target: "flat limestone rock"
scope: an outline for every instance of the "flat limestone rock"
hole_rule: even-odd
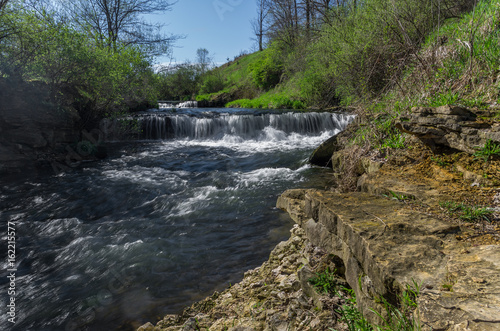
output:
[[[383,307],[377,302],[380,295],[390,302],[395,302],[407,284],[421,283],[418,312],[423,330],[500,330],[500,246],[482,246],[470,248],[455,239],[459,227],[418,212],[404,209],[400,202],[360,192],[342,194],[316,190],[291,190],[284,193],[278,201],[277,207],[290,211],[292,216],[305,230],[307,237],[312,243],[341,258],[345,264],[346,279],[355,292],[360,310],[372,321],[379,322],[377,315],[371,312],[370,308],[383,313]]]

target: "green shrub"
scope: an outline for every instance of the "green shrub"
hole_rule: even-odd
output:
[[[70,100],[79,111],[84,123],[113,112],[119,112],[149,104],[155,104],[157,99],[157,81],[151,66],[150,59],[139,47],[120,45],[112,49],[89,37],[86,31],[78,31],[68,24],[60,21],[50,13],[30,11],[26,9],[18,9],[11,12],[9,22],[15,25],[15,32],[5,37],[0,45],[0,76],[15,76],[25,81],[41,81],[49,84],[55,98],[62,102]],[[3,16],[1,24],[5,22]]]
[[[249,68],[253,83],[256,87],[267,91],[268,90],[276,86],[280,82],[281,76],[283,72],[283,63],[280,58],[280,55],[278,50],[272,47],[270,47],[267,51],[264,57],[260,58],[254,62],[249,65]]]
[[[217,92],[224,89],[225,85],[224,80],[222,76],[212,72],[212,73],[208,72],[204,77],[203,75],[201,85],[199,92],[201,94],[208,94]]]

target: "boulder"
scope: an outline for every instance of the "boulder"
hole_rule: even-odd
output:
[[[309,163],[315,165],[322,167],[331,167],[331,159],[333,154],[340,149],[339,145],[337,141],[337,134],[324,142],[318,147],[314,150],[309,159]]]

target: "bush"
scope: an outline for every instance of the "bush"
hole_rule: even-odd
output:
[[[256,87],[264,90],[268,90],[276,86],[280,82],[281,76],[283,72],[283,62],[281,61],[279,52],[276,48],[271,47],[267,51],[264,57],[259,59],[251,64],[250,64],[249,68],[253,83]]]
[[[202,94],[208,94],[217,92],[224,89],[225,85],[224,80],[221,76],[214,72],[209,72],[209,73],[205,75],[202,79],[201,87],[200,88],[199,93]]]

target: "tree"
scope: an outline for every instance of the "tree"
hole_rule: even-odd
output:
[[[257,17],[251,21],[252,27],[259,47],[259,51],[263,51],[263,40],[266,33],[267,32],[266,21],[269,11],[269,0],[257,0]]]
[[[1,12],[9,1],[10,0],[0,0],[0,12]]]
[[[71,13],[67,14],[72,17],[74,22],[83,29],[91,28],[91,32],[95,38],[108,47],[116,49],[118,43],[125,45],[138,45],[147,49],[150,54],[155,55],[165,54],[169,52],[173,42],[182,37],[174,35],[166,35],[161,32],[163,25],[159,24],[152,24],[147,22],[142,18],[144,15],[168,11],[172,9],[173,3],[169,0],[72,0],[72,6],[68,6]]]
[[[269,8],[270,22],[268,33],[271,39],[280,40],[289,46],[293,48],[296,37],[296,21],[295,8],[296,0],[274,0],[270,2]]]
[[[200,48],[197,50],[196,61],[199,67],[200,73],[200,74],[204,74],[208,69],[212,60],[212,59],[209,55],[209,51],[205,48]]]
[[[6,6],[9,1],[10,0],[0,0],[0,42],[10,34],[12,30],[11,26],[5,22],[3,18],[4,18],[6,10]]]

